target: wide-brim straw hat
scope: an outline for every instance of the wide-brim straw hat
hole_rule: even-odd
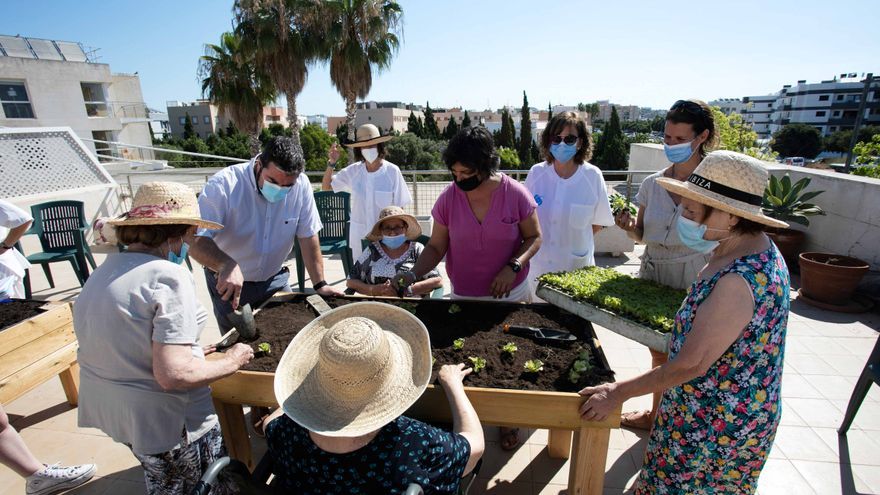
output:
[[[195,193],[191,188],[183,184],[171,182],[150,182],[140,186],[133,200],[132,208],[126,214],[119,218],[108,220],[106,223],[115,227],[120,226],[150,225],[187,224],[209,229],[222,229],[224,225],[202,219]]]
[[[670,192],[720,210],[769,226],[779,228],[788,228],[788,223],[766,216],[763,212],[761,206],[764,192],[769,182],[769,173],[762,162],[752,157],[740,153],[724,150],[719,150],[708,154],[685,182],[665,177],[657,179],[657,183]]]
[[[363,147],[368,147],[391,140],[394,137],[389,135],[382,136],[378,128],[372,124],[366,124],[359,126],[356,132],[356,139],[354,142],[346,144],[346,146],[354,148]]]
[[[399,417],[422,395],[430,378],[432,367],[429,335],[423,323],[408,311],[391,305],[373,302],[347,304],[323,314],[304,327],[289,344],[276,369],[274,384],[275,395],[284,412],[302,427],[325,436],[348,437],[360,436],[379,429]]]
[[[406,237],[409,240],[415,240],[423,233],[420,225],[415,217],[404,212],[402,208],[398,206],[389,206],[382,209],[379,214],[379,218],[366,237],[369,241],[376,241],[381,240],[383,236],[380,229],[382,223],[387,220],[396,219],[401,219],[407,224]]]

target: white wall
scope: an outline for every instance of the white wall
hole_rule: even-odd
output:
[[[642,174],[633,174],[633,183],[637,184],[642,182],[647,176],[670,165],[665,155],[663,144],[645,143],[636,143],[630,145],[630,153],[629,157],[628,170],[633,171],[646,171]]]

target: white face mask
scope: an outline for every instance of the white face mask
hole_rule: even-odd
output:
[[[362,148],[361,153],[364,158],[366,162],[372,163],[375,162],[379,155],[378,149],[375,147],[368,148]]]

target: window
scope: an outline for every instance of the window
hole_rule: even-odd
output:
[[[21,118],[35,118],[33,111],[24,83],[16,82],[0,82],[0,103],[2,103],[3,112],[8,119]]]
[[[191,116],[191,123],[194,125],[198,125],[198,118],[197,116],[193,116],[192,118]]]
[[[833,114],[834,117],[839,117],[841,112],[838,110],[839,111],[834,111]]]
[[[769,108],[772,107],[772,103],[767,103],[767,107]]]
[[[207,125],[211,123],[211,119],[210,116],[203,116],[203,123]]]
[[[180,125],[185,125],[186,123],[186,118],[185,116],[181,116],[180,118],[179,116],[179,121]]]
[[[826,111],[817,111],[815,115],[817,117],[825,117],[826,115]]]
[[[104,92],[103,84],[99,83],[81,83],[81,89],[85,105],[86,112],[89,117],[106,117],[110,116]]]
[[[836,96],[836,101],[842,101],[844,97],[844,95],[839,95],[841,94],[837,95]]]
[[[829,99],[829,95],[820,95],[819,97],[819,101],[828,101]]]

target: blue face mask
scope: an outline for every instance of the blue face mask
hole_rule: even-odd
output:
[[[577,152],[577,143],[566,144],[563,142],[550,145],[550,152],[557,161],[562,164],[566,163],[572,159]]]
[[[291,188],[292,187],[282,187],[268,181],[264,181],[264,183],[260,190],[263,196],[268,202],[273,203],[279,201],[285,197]]]
[[[676,145],[671,145],[664,144],[664,149],[667,159],[672,163],[681,163],[687,161],[692,156],[693,152],[692,145],[693,141]]]
[[[703,236],[707,230],[711,230],[707,226],[681,216],[678,216],[677,223],[678,236],[685,245],[691,249],[703,253],[709,253],[718,247],[720,241],[713,241],[704,239]],[[721,230],[719,229],[711,229],[714,230]]]
[[[391,249],[395,249],[400,247],[406,240],[405,234],[402,234],[394,236],[387,236],[383,235],[381,242],[386,246]]]
[[[179,255],[171,251],[168,252],[167,257],[168,261],[177,264],[182,264],[185,259],[186,259],[189,247],[188,243],[184,242],[182,245],[181,251]]]

